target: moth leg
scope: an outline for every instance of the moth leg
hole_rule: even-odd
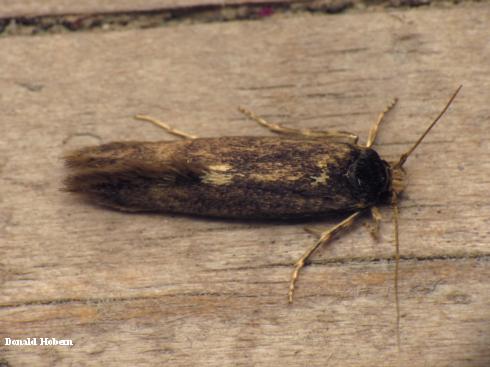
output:
[[[242,107],[238,107],[239,112],[240,112],[250,119],[255,121],[260,125],[268,129],[273,132],[282,134],[293,135],[297,135],[310,138],[322,138],[341,141],[356,144],[358,140],[358,136],[352,133],[340,131],[324,131],[308,129],[296,129],[285,127],[279,124],[275,123],[269,122],[254,113],[253,112]]]
[[[300,270],[305,266],[305,263],[309,258],[320,246],[325,244],[331,240],[333,236],[342,230],[347,228],[351,226],[356,218],[363,212],[359,211],[352,214],[341,222],[329,230],[323,232],[317,242],[309,248],[295,264],[295,266],[291,276],[289,287],[288,296],[289,303],[292,303],[296,283],[298,279]]]
[[[379,233],[380,225],[382,218],[381,212],[380,212],[379,208],[378,208],[374,206],[370,208],[371,215],[373,223],[373,225],[368,225],[368,229],[373,239],[377,241],[379,238]]]
[[[385,115],[394,107],[398,100],[397,98],[394,98],[386,108],[379,114],[378,118],[375,122],[370,129],[367,142],[366,147],[370,148],[374,143],[381,123],[384,119]]]
[[[144,115],[137,115],[133,117],[139,120],[148,121],[163,129],[169,133],[176,136],[187,139],[194,139],[198,138],[198,136],[184,132],[174,128],[167,124],[150,116]]]

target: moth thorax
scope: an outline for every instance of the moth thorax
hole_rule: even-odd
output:
[[[405,170],[401,167],[394,167],[394,165],[391,165],[391,189],[397,194],[399,194],[404,191],[404,190],[406,186],[406,175]]]

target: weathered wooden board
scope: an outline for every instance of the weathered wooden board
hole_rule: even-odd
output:
[[[149,140],[172,139],[154,127],[131,119],[135,113],[148,113],[203,136],[269,134],[237,114],[235,107],[241,104],[271,119],[294,126],[352,130],[365,138],[372,121],[394,95],[401,99],[380,134],[379,151],[388,158],[395,158],[417,138],[460,82],[465,88],[444,119],[406,165],[410,181],[401,206],[401,244],[402,364],[414,366],[485,366],[490,362],[489,229],[490,206],[489,189],[490,145],[488,92],[490,85],[489,5],[483,4],[436,10],[428,9],[334,16],[274,17],[266,21],[182,26],[136,31],[0,39],[4,54],[0,69],[2,128],[0,151],[0,338],[49,337],[74,340],[74,347],[36,347],[0,346],[0,361],[12,366],[121,365],[156,365],[164,361],[177,365],[392,366],[397,362],[390,213],[386,209],[381,242],[375,243],[360,225],[315,256],[315,264],[307,268],[299,282],[296,303],[289,307],[286,296],[291,265],[314,240],[303,232],[304,223],[249,223],[160,215],[130,215],[94,207],[58,190],[64,175],[61,153],[75,147],[114,140]],[[312,223],[324,228],[341,219],[337,217]]]
[[[132,296],[125,290],[113,290],[112,294],[128,294],[119,298],[68,299],[2,308],[3,328],[14,337],[56,337],[74,340],[74,347],[9,347],[6,355],[11,366],[35,365],[39,366],[90,365],[160,365],[166,361],[179,366],[268,366],[272,365],[345,366],[394,366],[397,357],[394,335],[392,268],[384,264],[359,263],[340,263],[311,267],[307,273],[308,285],[292,307],[285,306],[284,291],[289,268],[268,266],[201,270],[194,280],[177,279],[177,273],[173,277],[151,274],[138,266],[125,274],[127,287],[139,288],[138,295]],[[458,260],[410,261],[403,264],[405,279],[402,283],[403,317],[402,323],[403,361],[411,360],[409,366],[484,366],[489,359],[488,340],[489,264],[476,259]],[[193,265],[199,269],[207,266]]]

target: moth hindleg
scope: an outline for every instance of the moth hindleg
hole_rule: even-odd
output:
[[[285,127],[279,124],[266,121],[265,119],[257,115],[251,111],[246,109],[242,107],[239,107],[238,110],[247,117],[273,132],[282,134],[303,136],[309,138],[322,138],[341,141],[356,144],[358,140],[358,136],[352,133],[340,131],[324,131],[308,129],[296,129]]]
[[[333,236],[342,230],[347,228],[351,226],[356,218],[363,212],[361,211],[357,211],[332,228],[322,233],[319,239],[302,255],[300,259],[296,261],[294,270],[293,270],[290,281],[288,295],[289,303],[292,303],[296,283],[299,276],[299,272],[305,265],[305,263],[309,258],[321,245],[325,244],[333,238]]]
[[[144,115],[137,115],[133,117],[139,120],[148,121],[165,130],[169,133],[176,136],[187,139],[195,139],[199,136],[197,136],[193,134],[186,133],[180,130],[176,129],[172,127],[166,123],[156,119],[150,116]]]

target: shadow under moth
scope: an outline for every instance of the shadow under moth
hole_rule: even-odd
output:
[[[371,128],[366,145],[359,145],[357,136],[347,132],[334,132],[289,128],[269,122],[242,108],[241,112],[264,127],[283,136],[253,137],[249,136],[201,138],[182,132],[148,116],[136,116],[154,123],[167,131],[185,139],[176,141],[142,142],[114,142],[73,151],[64,157],[70,174],[65,181],[65,190],[81,194],[99,204],[124,211],[137,212],[142,211],[165,212],[226,218],[276,219],[317,217],[334,212],[351,213],[336,226],[319,234],[319,238],[295,264],[290,281],[288,298],[291,303],[300,271],[313,253],[339,232],[347,228],[364,212],[370,211],[374,222],[372,233],[376,236],[381,218],[377,205],[392,203],[395,244],[395,290],[397,318],[397,341],[400,346],[399,331],[400,315],[398,293],[399,242],[398,237],[398,197],[404,188],[404,176],[403,163],[447,110],[462,86],[453,93],[447,104],[414,145],[395,162],[385,162],[372,147],[384,115],[395,105],[396,99],[379,116]]]

